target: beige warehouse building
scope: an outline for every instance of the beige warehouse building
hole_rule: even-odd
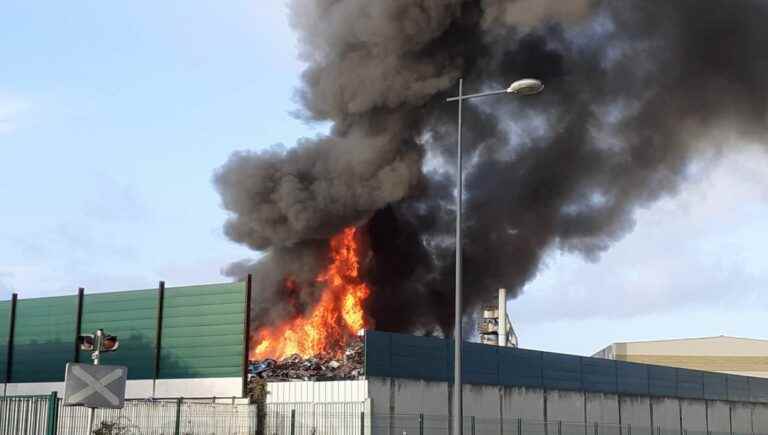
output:
[[[768,378],[768,340],[753,339],[724,336],[712,337],[614,343],[594,354],[594,357],[649,364],[684,368]]]

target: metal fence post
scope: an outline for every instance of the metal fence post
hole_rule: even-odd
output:
[[[599,435],[599,429],[598,422],[594,422],[594,435]]]
[[[295,435],[295,409],[292,409],[291,411],[290,422],[290,435]]]
[[[558,435],[562,435],[562,421],[558,421],[557,431]]]
[[[471,435],[475,435],[475,416],[471,416]]]
[[[366,412],[362,411],[360,413],[360,433],[361,435],[365,435],[365,413]]]
[[[522,435],[522,420],[523,419],[519,418],[517,420],[517,435]]]
[[[178,398],[176,402],[176,416],[174,432],[175,435],[180,435],[181,418],[182,408],[182,404],[183,398]]]
[[[50,394],[47,401],[47,435],[57,435],[58,411],[58,401],[57,392],[53,390]]]

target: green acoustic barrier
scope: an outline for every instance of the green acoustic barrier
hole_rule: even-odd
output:
[[[7,301],[0,301],[0,383],[4,383],[6,374],[6,366],[8,346],[7,339],[8,339],[9,319],[11,302]]]
[[[129,379],[152,379],[154,370],[154,361],[156,338],[156,324],[158,300],[158,289],[89,294],[84,295],[81,333],[89,334],[100,328],[108,334],[117,336],[120,344],[116,352],[102,354],[101,364],[127,365]],[[90,352],[81,352],[80,362],[91,363]]]
[[[63,381],[66,363],[74,359],[74,344],[77,296],[65,296],[34,299],[19,299],[17,304],[11,382],[50,382]]]
[[[201,377],[241,377],[243,370],[245,291],[245,283],[221,284],[171,288],[166,288],[164,302],[160,365],[160,378],[165,379]]]

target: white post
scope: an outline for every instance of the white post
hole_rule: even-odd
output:
[[[502,347],[507,347],[507,322],[506,299],[506,288],[500,288],[499,291],[498,321],[498,345]]]

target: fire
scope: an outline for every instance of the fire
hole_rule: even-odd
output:
[[[309,312],[289,320],[278,326],[261,328],[253,335],[250,360],[260,360],[266,358],[283,358],[296,354],[307,357],[323,353],[338,354],[343,350],[350,337],[355,335],[359,330],[370,326],[370,319],[365,315],[364,304],[371,292],[370,288],[362,281],[359,275],[360,266],[359,249],[356,239],[357,229],[350,226],[330,240],[330,262],[327,268],[317,275],[315,281],[324,287],[319,301]],[[296,282],[286,279],[286,285],[292,292],[296,292]]]

